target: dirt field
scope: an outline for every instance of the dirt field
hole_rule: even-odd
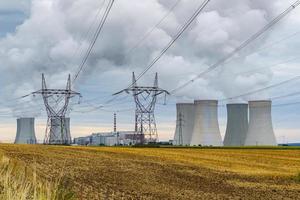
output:
[[[98,147],[71,147],[28,145],[7,145],[1,144],[0,151],[11,159],[17,160],[27,165],[36,167],[38,175],[43,178],[51,180],[56,176],[63,174],[64,182],[68,183],[78,199],[300,199],[300,149],[289,149],[285,150],[273,149],[211,149],[189,148],[132,148]]]

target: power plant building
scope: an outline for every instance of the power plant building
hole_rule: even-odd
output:
[[[227,104],[227,124],[225,136],[224,141],[224,146],[244,146],[248,130],[248,104]]]
[[[276,139],[274,133],[272,123],[271,108],[272,102],[270,101],[250,101],[249,104],[249,126],[248,131],[245,142],[245,146],[273,146],[277,145]]]
[[[223,144],[220,132],[218,120],[218,101],[214,100],[197,100],[193,103],[195,104],[195,112],[194,125],[191,143],[191,145],[212,146],[223,146]]]
[[[78,145],[82,145],[83,146],[91,144],[91,137],[89,136],[85,136],[87,137],[82,137],[74,138],[74,144]]]
[[[191,143],[192,135],[194,126],[195,110],[194,103],[177,103],[176,106],[177,114],[176,127],[173,141],[173,145],[190,145]]]
[[[140,134],[136,134],[136,132],[132,131],[122,131],[120,132],[111,132],[93,133],[92,135],[84,137],[74,138],[74,143],[78,145],[82,145],[101,146],[114,146],[119,145],[124,146],[133,145],[137,141],[136,138],[140,136]]]
[[[118,140],[118,136],[117,133],[112,132],[110,133],[96,133],[92,134],[91,138],[91,142],[90,145],[98,146],[101,145],[110,146],[114,146],[118,144]],[[121,139],[119,138],[120,139],[119,142]]]
[[[18,118],[17,121],[17,131],[15,141],[14,143],[17,144],[36,144],[37,142],[35,134],[34,123],[34,118]]]

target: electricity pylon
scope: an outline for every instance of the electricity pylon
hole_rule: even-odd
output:
[[[71,79],[69,74],[66,89],[48,89],[46,83],[45,78],[43,73],[42,75],[42,89],[32,93],[34,95],[38,94],[42,95],[44,103],[47,113],[48,117],[46,129],[45,133],[44,144],[71,144],[71,137],[69,127],[66,126],[67,124],[65,116],[67,111],[68,111],[68,107],[70,99],[76,96],[81,96],[79,92],[72,91],[71,86]]]
[[[154,111],[158,96],[164,94],[166,99],[166,95],[169,95],[169,92],[165,90],[158,87],[158,74],[156,73],[155,77],[154,86],[149,87],[141,86],[137,86],[137,80],[133,71],[132,78],[132,83],[130,87],[123,90],[119,92],[114,94],[115,95],[125,92],[128,94],[132,94],[136,105],[135,114],[135,131],[136,135],[134,139],[137,144],[141,144],[154,143],[158,141],[158,135],[157,131]]]
[[[182,113],[179,113],[178,118],[179,132],[177,133],[179,133],[178,137],[179,135],[178,140],[179,140],[178,143],[179,145],[183,145],[183,137],[182,130],[184,125],[184,121],[183,119],[184,117]]]

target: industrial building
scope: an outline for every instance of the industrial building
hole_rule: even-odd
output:
[[[223,144],[219,128],[218,117],[218,101],[214,100],[196,100],[194,103],[195,109],[194,126],[192,136],[191,145],[212,146],[223,146]]]
[[[272,122],[271,109],[272,103],[273,102],[265,100],[267,101],[250,101],[249,104],[249,126],[245,142],[246,147],[247,146],[258,146],[269,145],[273,146],[277,145],[277,144],[273,129]]]
[[[136,132],[132,131],[123,131],[119,132],[110,132],[94,133],[91,135],[84,137],[74,138],[74,143],[78,145],[83,145],[102,146],[118,146],[116,145],[126,146],[135,144],[136,141],[139,141],[139,136],[140,138],[141,134],[136,134]]]
[[[80,145],[85,146],[91,144],[91,136],[84,136],[86,137],[82,137],[74,138],[73,142],[74,141],[73,143],[77,145]]]
[[[245,143],[245,141],[248,129],[248,104],[227,104],[227,124],[225,136],[224,141],[224,146],[243,146]]]
[[[17,121],[17,131],[15,141],[14,143],[17,144],[36,144],[37,142],[35,134],[34,121],[36,119],[32,118],[18,118]]]
[[[51,120],[49,144],[71,144],[72,140],[71,138],[70,127],[70,118],[52,118]]]
[[[192,136],[194,125],[195,112],[194,107],[194,103],[177,103],[176,106],[177,114],[176,127],[173,141],[173,145],[190,145],[191,143]]]

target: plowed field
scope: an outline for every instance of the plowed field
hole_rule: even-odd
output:
[[[130,148],[108,147],[73,147],[30,145],[7,145],[1,144],[0,150],[3,154],[21,164],[35,167],[39,177],[50,181],[62,175],[63,179],[68,182],[78,199],[300,199],[300,150],[294,149],[212,149],[190,148]]]

